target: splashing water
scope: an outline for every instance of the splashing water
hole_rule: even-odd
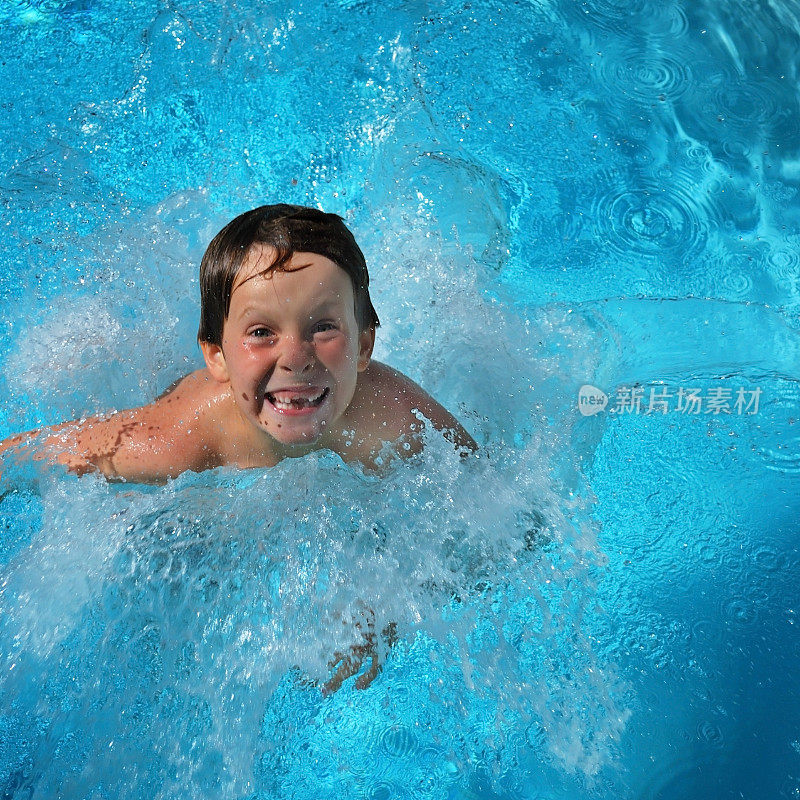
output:
[[[6,546],[0,600],[1,716],[14,730],[5,779],[13,793],[86,792],[98,787],[152,796],[242,796],[255,787],[271,796],[350,795],[361,782],[394,786],[431,782],[420,794],[432,797],[485,771],[496,786],[515,781],[521,755],[591,779],[610,764],[628,715],[614,667],[596,655],[591,633],[595,587],[603,565],[586,493],[564,449],[571,437],[566,411],[575,374],[596,366],[597,355],[558,347],[558,341],[594,337],[592,317],[549,308],[529,320],[489,300],[479,272],[426,236],[424,227],[410,227],[375,244],[390,256],[375,273],[376,297],[391,295],[394,314],[384,318],[378,347],[440,397],[464,397],[464,419],[486,446],[480,458],[463,462],[447,441],[431,431],[425,452],[378,479],[346,465],[330,453],[315,454],[263,471],[186,474],[162,488],[111,486],[93,476],[77,479],[50,472],[4,474],[6,518],[30,516],[31,526],[16,524]],[[126,287],[114,281],[67,321],[57,305],[33,338],[21,338],[9,359],[14,390],[33,397],[45,386],[67,387],[58,402],[67,409],[118,391],[134,400],[152,374],[133,336],[124,336]],[[378,636],[383,670],[369,690],[358,692],[351,681],[327,698],[320,688],[332,675],[331,659],[391,625],[397,632],[394,647]],[[89,315],[104,337],[90,339],[122,359],[130,387],[103,385],[104,365],[51,326],[75,327],[76,314]],[[548,418],[530,402],[536,386],[565,410],[556,435],[542,436]],[[165,214],[202,214],[202,204],[193,198],[170,205]],[[13,366],[31,358],[31,349],[47,357],[42,369],[18,370]],[[141,274],[138,292],[155,293],[163,276]],[[80,358],[85,385],[77,384],[75,354]]]
[[[318,454],[253,473],[186,474],[165,488],[146,491],[108,486],[98,479],[58,480],[41,494],[42,526],[6,565],[0,596],[4,719],[12,722],[17,753],[16,790],[54,791],[67,774],[75,791],[102,786],[142,793],[157,785],[156,796],[240,795],[255,783],[297,797],[298,774],[317,782],[322,795],[346,792],[359,777],[359,760],[379,774],[383,756],[374,739],[413,729],[416,748],[432,750],[447,765],[439,779],[454,786],[467,765],[491,766],[501,780],[513,764],[504,762],[532,724],[541,732],[535,743],[561,766],[593,775],[605,764],[626,720],[613,670],[596,659],[581,620],[589,612],[599,555],[590,528],[575,526],[576,509],[565,510],[545,478],[537,447],[502,463],[495,453],[464,465],[445,440],[433,436],[424,454],[379,480],[346,466],[331,454]],[[399,640],[374,685],[361,694],[349,687],[325,699],[317,686],[329,677],[332,654],[358,644],[368,620],[377,631],[394,622]]]
[[[11,0],[0,8],[6,45],[2,62],[0,295],[2,434],[148,401],[196,365],[196,269],[205,244],[233,214],[265,201],[300,202],[342,213],[365,249],[381,320],[377,356],[408,373],[461,418],[485,449],[480,460],[464,464],[433,434],[426,453],[377,480],[320,453],[266,472],[185,475],[161,489],[116,485],[4,464],[0,505],[0,793],[5,797],[610,797],[772,797],[797,793],[797,614],[798,336],[798,14],[792,2],[606,0],[499,3],[348,0],[127,4],[124,11],[82,0]],[[763,390],[759,415],[576,415],[575,391],[588,381],[610,393],[626,385]],[[370,688],[322,694],[332,656],[393,624],[397,643],[378,637],[384,669]]]

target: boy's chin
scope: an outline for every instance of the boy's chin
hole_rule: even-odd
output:
[[[286,426],[286,429],[271,430],[269,432],[272,438],[280,445],[284,448],[302,450],[311,448],[312,449],[317,445],[322,437],[324,431],[324,427],[316,427],[305,430],[293,430]]]

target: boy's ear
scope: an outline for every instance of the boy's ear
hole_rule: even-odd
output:
[[[207,341],[198,341],[207,367],[209,372],[214,379],[220,382],[228,382],[229,378],[228,372],[221,346]]]
[[[358,371],[363,372],[369,364],[374,346],[376,332],[374,326],[370,326],[359,334],[359,342]]]

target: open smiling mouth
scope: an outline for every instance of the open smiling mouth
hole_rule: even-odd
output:
[[[265,396],[269,403],[275,407],[278,411],[287,411],[309,409],[319,407],[325,399],[329,393],[329,388],[325,388],[315,395],[307,397],[286,392],[282,393],[280,397],[276,397],[273,393],[267,392]]]

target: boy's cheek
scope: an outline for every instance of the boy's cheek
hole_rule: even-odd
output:
[[[224,348],[227,355],[227,361],[230,371],[241,371],[255,366],[264,364],[269,357],[263,344],[248,342],[237,341]]]
[[[321,361],[331,363],[343,363],[352,358],[352,351],[351,344],[343,337],[336,338],[319,344],[316,349],[317,356]]]

